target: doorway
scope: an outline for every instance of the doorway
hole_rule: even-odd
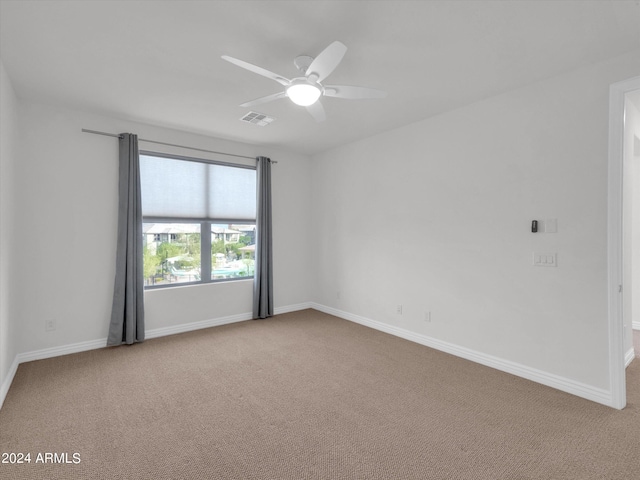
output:
[[[640,288],[640,89],[625,92],[623,145],[622,149],[623,161],[623,259],[623,322],[624,336],[625,366],[629,365],[636,355],[640,355]]]
[[[620,410],[626,406],[626,392],[625,365],[629,350],[633,344],[631,332],[631,319],[633,303],[632,284],[626,285],[624,280],[632,281],[633,269],[625,268],[625,264],[632,256],[630,237],[625,240],[624,221],[632,205],[627,202],[627,212],[623,211],[625,195],[623,188],[624,182],[632,180],[624,176],[625,166],[624,158],[625,136],[625,107],[627,100],[627,95],[640,90],[640,76],[610,85],[609,122],[608,202],[608,287],[609,309],[608,315],[609,335],[609,363],[611,406]],[[623,286],[629,294],[624,297]],[[627,194],[634,191],[628,187]],[[640,288],[640,279],[636,286]],[[627,317],[623,314],[627,308]],[[628,233],[630,225],[626,225]]]

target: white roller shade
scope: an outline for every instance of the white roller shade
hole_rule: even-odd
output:
[[[256,221],[256,171],[251,169],[186,160],[145,155],[140,155],[142,203],[142,212],[144,217],[158,217],[211,220],[216,221]]]

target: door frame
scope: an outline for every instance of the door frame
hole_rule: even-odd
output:
[[[640,75],[611,85],[609,99],[608,211],[608,309],[609,367],[611,406],[618,409],[626,407],[626,391],[623,310],[622,294],[623,284],[623,191],[623,153],[625,93],[640,89]]]

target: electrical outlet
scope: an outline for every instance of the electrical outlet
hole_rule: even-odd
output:
[[[56,320],[54,319],[47,319],[45,322],[45,331],[48,332],[55,331],[56,329]]]
[[[341,293],[342,292],[338,291],[336,293],[336,297],[339,301],[341,298]]]
[[[403,315],[402,314],[402,306],[403,305],[399,304],[397,306],[397,314]]]
[[[426,313],[425,311],[424,321],[430,323],[431,321],[431,313],[432,312],[428,311]]]

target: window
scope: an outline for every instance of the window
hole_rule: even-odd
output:
[[[143,222],[143,257],[145,288],[152,288],[180,284],[196,284],[253,277],[255,260],[256,172],[254,167],[146,152],[140,152],[140,167]]]

